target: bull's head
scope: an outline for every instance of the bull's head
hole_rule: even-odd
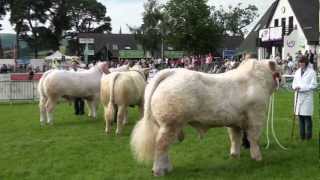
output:
[[[96,66],[97,66],[97,67],[101,73],[109,74],[110,73],[108,63],[104,62],[98,62]]]
[[[274,81],[274,86],[275,84],[276,89],[279,89],[281,80],[281,70],[280,65],[279,67],[275,61],[269,61],[269,67],[272,72],[272,76]]]

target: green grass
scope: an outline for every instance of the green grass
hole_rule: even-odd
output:
[[[181,143],[173,145],[170,150],[170,155],[175,169],[165,177],[153,178],[151,172],[151,165],[141,165],[134,160],[129,146],[129,136],[138,116],[137,109],[131,109],[129,115],[129,124],[125,128],[124,135],[118,137],[113,134],[107,137],[104,131],[104,122],[102,118],[102,108],[100,108],[98,121],[93,121],[85,117],[78,117],[73,114],[73,107],[63,103],[58,105],[55,114],[55,125],[43,128],[39,127],[39,116],[37,104],[0,104],[0,180],[23,179],[39,180],[44,179],[72,180],[77,179],[89,180],[102,179],[204,179],[285,179],[320,179],[319,170],[319,141],[318,137],[319,127],[318,109],[315,108],[315,114],[313,118],[314,128],[313,140],[309,142],[300,142],[297,136],[292,142],[290,138],[292,119],[292,94],[284,91],[276,93],[275,120],[275,129],[282,144],[287,147],[289,151],[284,151],[277,146],[272,137],[270,149],[265,149],[266,139],[264,132],[260,142],[262,148],[263,162],[256,162],[250,159],[249,150],[242,149],[241,159],[229,159],[229,142],[226,129],[222,128],[211,129],[203,140],[199,140],[195,131],[189,127],[185,128],[186,139]],[[315,106],[319,107],[318,96],[315,96]]]

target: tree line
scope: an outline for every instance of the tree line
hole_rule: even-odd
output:
[[[224,35],[235,35],[244,36],[246,32],[245,27],[251,23],[257,16],[257,7],[253,5],[242,7],[241,3],[235,6],[231,6],[227,9],[214,7],[208,5],[207,0],[169,0],[162,4],[157,0],[149,0],[144,4],[143,21],[142,26],[136,27],[129,27],[144,49],[153,53],[160,48],[159,45],[164,44],[169,44],[176,49],[183,50],[190,53],[197,54],[212,52],[218,47]],[[111,19],[107,14],[107,8],[101,3],[96,0],[2,0],[0,2],[0,20],[7,14],[12,25],[16,33],[16,46],[19,47],[19,41],[22,40],[28,43],[29,47],[33,50],[34,56],[36,59],[40,50],[58,50],[62,39],[68,39],[68,51],[73,54],[79,54],[79,47],[77,41],[76,42],[78,33],[88,32],[99,33],[110,33],[112,29],[111,26]]]

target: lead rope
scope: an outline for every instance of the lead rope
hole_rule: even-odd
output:
[[[269,135],[269,120],[271,115],[271,127],[273,136],[276,142],[280,148],[284,150],[288,150],[287,148],[282,145],[276,135],[274,128],[274,122],[273,124],[274,120],[274,93],[273,93],[270,98],[269,101],[268,120],[267,118],[267,144],[266,149],[268,149],[270,144]],[[270,116],[270,112],[271,110],[271,114]],[[271,105],[271,109],[270,107]]]

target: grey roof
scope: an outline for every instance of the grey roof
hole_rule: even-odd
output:
[[[81,33],[77,36],[80,38],[93,38],[95,39],[94,48],[95,52],[99,52],[106,48],[110,51],[112,52],[113,57],[118,57],[118,51],[119,50],[125,49],[125,47],[129,46],[132,49],[137,49],[138,42],[135,40],[135,36],[132,34],[112,34],[92,33]],[[117,45],[118,46],[118,50],[116,50],[113,50],[113,45]]]
[[[238,53],[248,52],[257,54],[257,39],[259,36],[259,30],[267,27],[269,23],[271,20],[272,16],[274,13],[278,4],[279,0],[276,0],[268,9],[255,26],[246,38],[240,45],[239,50],[238,48]]]
[[[243,41],[243,37],[239,36],[226,36],[228,35],[224,36],[222,41],[221,43],[221,47],[225,49],[234,49],[238,48],[242,41]]]
[[[289,2],[295,14],[300,25],[301,25],[305,35],[309,43],[318,43],[319,39],[319,0],[289,0]]]

